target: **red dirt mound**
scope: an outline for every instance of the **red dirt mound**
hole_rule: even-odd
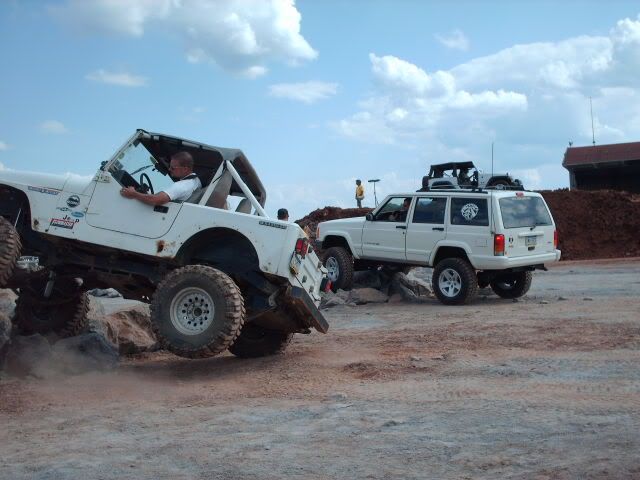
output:
[[[549,206],[557,226],[559,237],[559,247],[562,251],[562,259],[569,260],[640,256],[640,197],[626,192],[606,191],[579,191],[557,190],[557,191],[540,191]]]
[[[580,191],[559,190],[541,192],[550,208],[558,229],[560,247],[563,260],[573,260],[640,256],[640,196],[624,192],[608,191]],[[366,208],[356,208],[342,209],[338,207],[326,207],[314,211],[296,222],[302,227],[308,227],[314,238],[317,224],[324,221],[342,218],[348,218],[366,215],[372,209]]]

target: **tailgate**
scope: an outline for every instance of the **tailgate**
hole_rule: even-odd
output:
[[[545,253],[553,253],[555,249],[554,241],[555,227],[547,206],[542,197],[534,194],[525,194],[520,191],[514,194],[500,198],[499,203],[505,238],[505,255],[513,258],[529,256]]]

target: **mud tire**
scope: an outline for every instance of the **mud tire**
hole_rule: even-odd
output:
[[[521,297],[527,293],[531,287],[533,275],[531,271],[524,271],[505,274],[495,278],[489,283],[493,291],[499,296],[506,299],[512,299]]]
[[[434,269],[432,279],[432,285],[434,293],[441,303],[448,305],[460,305],[468,303],[477,295],[478,287],[477,275],[474,269],[467,260],[460,258],[446,258],[439,262]],[[453,282],[448,282],[446,278],[450,278]]]
[[[6,286],[14,271],[17,261],[20,257],[21,248],[20,236],[12,224],[3,217],[0,217],[0,288]]]
[[[225,273],[209,266],[191,265],[171,271],[158,286],[152,297],[150,307],[153,330],[161,346],[179,356],[189,358],[204,358],[214,356],[228,349],[240,334],[245,318],[244,301],[240,290],[234,281]],[[201,331],[186,332],[191,326],[188,322],[193,321],[195,326],[200,314],[182,314],[181,303],[187,306],[190,300],[198,297],[205,298],[203,305],[208,305],[209,300],[213,311],[207,325],[203,326]]]
[[[282,354],[291,341],[294,334],[281,331],[268,329],[254,324],[245,324],[239,336],[229,349],[232,354],[241,358],[254,358]]]
[[[44,299],[40,294],[30,290],[21,290],[16,302],[15,316],[12,322],[20,335],[30,335],[38,333],[44,335],[52,333],[61,338],[76,336],[85,331],[88,325],[88,316],[90,305],[89,296],[84,292],[79,292],[69,295],[68,290],[74,288],[66,284],[64,290],[59,286],[55,286],[50,299]]]
[[[343,247],[332,247],[327,249],[323,256],[323,265],[329,269],[330,273],[329,277],[332,282],[335,289],[351,290],[353,286],[353,280],[354,268],[353,259],[350,253]],[[331,271],[335,272],[335,276],[331,278]]]

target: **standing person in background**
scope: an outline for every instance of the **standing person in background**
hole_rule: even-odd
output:
[[[285,221],[289,221],[289,217],[288,210],[284,208],[280,208],[277,212],[277,219],[280,220]]]
[[[361,179],[357,179],[356,182],[355,198],[356,198],[358,208],[362,208],[362,201],[364,198],[364,187],[361,183]]]

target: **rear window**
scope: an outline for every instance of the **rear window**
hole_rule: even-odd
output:
[[[513,197],[501,198],[499,201],[503,223],[505,228],[514,228],[538,226],[552,225],[552,221],[545,204],[542,198],[525,196],[521,197]]]
[[[451,224],[454,225],[477,226],[489,226],[487,200],[488,199],[456,197],[451,198]]]

